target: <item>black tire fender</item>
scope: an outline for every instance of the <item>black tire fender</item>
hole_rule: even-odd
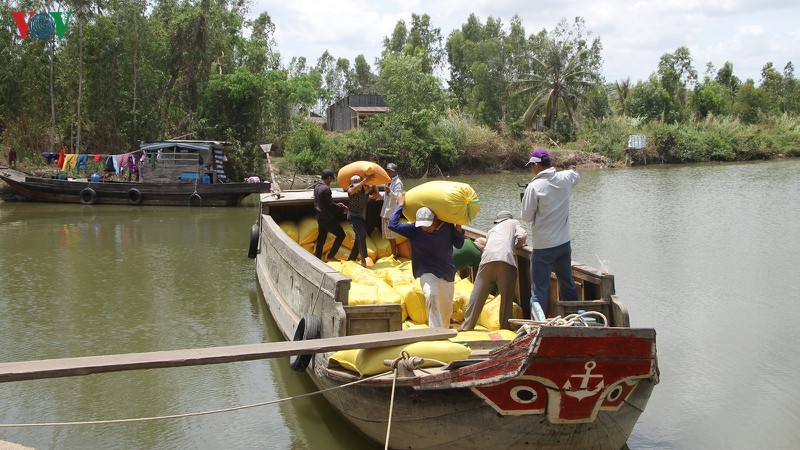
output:
[[[250,236],[248,254],[248,258],[252,259],[256,258],[258,253],[259,237],[259,228],[258,224],[254,224],[251,228],[250,232]]]
[[[82,190],[79,194],[79,200],[81,204],[87,205],[91,205],[95,203],[97,196],[96,192],[91,188],[87,187]]]
[[[138,205],[142,203],[143,199],[143,195],[139,190],[135,188],[130,188],[126,194],[126,198],[129,204],[134,205]]]
[[[202,206],[202,197],[196,192],[194,192],[194,193],[190,195],[189,200],[188,202],[189,206],[193,206],[193,201],[197,200],[197,206],[203,207]]]
[[[294,334],[293,341],[317,339],[320,337],[321,325],[321,321],[318,316],[311,314],[305,314],[298,324]],[[300,372],[305,371],[314,354],[306,354],[304,355],[295,355],[290,357],[290,365],[293,370]]]

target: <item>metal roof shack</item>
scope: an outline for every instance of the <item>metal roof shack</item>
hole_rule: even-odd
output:
[[[333,131],[345,131],[351,129],[360,129],[362,119],[379,114],[385,114],[388,110],[382,95],[372,94],[370,95],[351,95],[343,98],[333,105],[328,108],[327,112],[328,126],[328,130]]]

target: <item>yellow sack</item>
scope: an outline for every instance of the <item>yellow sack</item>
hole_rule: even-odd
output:
[[[316,218],[312,216],[302,218],[298,223],[298,242],[300,245],[312,243],[315,243],[318,236],[318,224]]]
[[[413,188],[405,194],[405,205],[403,209],[404,216],[412,223],[415,219],[417,210],[422,207],[429,207],[439,219],[446,222],[462,225],[468,225],[476,216],[480,209],[480,200],[472,187],[465,183],[451,181],[437,180],[424,183]]]
[[[351,250],[355,244],[355,232],[350,222],[346,220],[340,221],[341,226],[345,232],[345,238],[343,241],[342,246],[347,248]]]
[[[384,282],[380,282],[380,284],[368,285],[352,281],[349,293],[348,304],[353,305],[388,304],[401,304],[401,299],[400,295]]]
[[[453,342],[468,342],[473,341],[496,340],[511,340],[516,337],[516,333],[510,330],[486,331],[470,330],[472,331],[464,331],[458,332],[457,336],[449,340]]]
[[[417,329],[425,328],[429,328],[427,324],[419,324],[415,323],[412,321],[408,320],[404,320],[402,326],[402,330]]]
[[[411,356],[419,356],[427,361],[421,367],[432,367],[440,365],[437,361],[448,363],[454,360],[467,358],[472,353],[470,349],[460,344],[445,340],[441,341],[417,342],[412,344],[389,347],[355,350],[345,350],[334,353],[331,358],[347,369],[357,371],[362,377],[390,371],[390,367],[384,364],[384,360],[393,360],[399,357],[404,350]]]
[[[335,270],[341,272],[342,268],[342,262],[340,261],[328,261],[326,264]]]
[[[402,271],[397,268],[390,268],[386,269],[381,269],[376,272],[391,286],[396,287],[403,285],[413,284],[415,280],[411,272],[406,271]]]
[[[359,267],[354,267],[347,276],[350,277],[353,282],[368,285],[376,286],[383,284],[390,287],[386,282],[383,277],[379,274],[352,261],[348,261],[348,263],[357,265]]]
[[[449,363],[454,360],[465,359],[471,354],[471,350],[463,345],[445,340],[441,341],[429,341],[417,342],[407,345],[404,350],[411,356],[418,356],[423,358],[427,361],[420,367],[435,367],[441,365],[433,360]]]
[[[287,236],[295,242],[299,242],[299,229],[298,224],[293,221],[289,220],[278,222],[278,226],[285,232]]]
[[[356,161],[341,168],[338,172],[337,179],[339,186],[346,190],[350,184],[350,180],[353,175],[359,175],[362,179],[371,174],[376,176],[365,184],[376,186],[382,184],[387,184],[391,183],[391,179],[385,170],[379,164],[368,161]]]
[[[366,240],[367,252],[367,256],[373,260],[373,261],[377,259],[376,254],[376,248],[375,244],[372,240],[369,235],[367,235]]]
[[[390,256],[392,255],[391,250],[391,246],[388,240],[383,239],[380,229],[375,228],[370,236],[375,246],[376,252],[376,258],[378,259]]]
[[[401,305],[405,305],[409,318],[414,322],[421,324],[427,324],[428,320],[426,302],[423,292],[417,281],[413,283],[406,285],[395,286],[394,289],[401,297]]]
[[[492,331],[499,330],[500,328],[500,319],[499,310],[501,306],[501,296],[499,295],[494,298],[487,301],[479,317],[478,322],[481,325]],[[523,318],[523,313],[522,308],[517,304],[513,302],[512,309],[512,318]]]
[[[353,372],[359,372],[356,365],[356,362],[360,349],[350,349],[338,351],[329,358],[339,363],[344,368]]]
[[[400,265],[400,261],[394,258],[391,254],[385,257],[382,257],[376,261],[372,268],[373,270],[378,271],[389,268],[394,268]]]
[[[334,257],[336,260],[341,261],[347,261],[349,257],[351,249],[346,248],[343,244],[337,252]],[[326,242],[326,247],[328,244],[326,240]],[[330,246],[332,247],[332,242]],[[330,248],[328,248],[329,252]]]

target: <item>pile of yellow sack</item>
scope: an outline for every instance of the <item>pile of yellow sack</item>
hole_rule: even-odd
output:
[[[348,303],[352,305],[386,304],[400,304],[402,308],[403,322],[408,321],[412,324],[428,324],[426,301],[418,280],[413,277],[410,259],[402,257],[395,258],[392,254],[389,242],[381,236],[380,230],[375,229],[367,240],[368,257],[375,263],[366,268],[356,262],[347,260],[355,240],[355,234],[348,221],[342,221],[341,224],[346,234],[341,250],[336,254],[336,260],[327,263],[352,280]],[[289,237],[313,254],[318,233],[317,224],[315,217],[305,217],[298,222],[290,221],[283,221],[278,224]],[[473,285],[469,279],[460,279],[457,275],[454,290],[452,321],[458,323],[463,322]],[[499,330],[499,317],[500,297],[489,297],[483,309],[476,328],[487,332]],[[330,233],[323,248],[325,252],[329,251],[334,238]],[[514,318],[522,318],[522,311],[518,304],[514,304]],[[398,236],[398,242],[402,242],[406,239]]]

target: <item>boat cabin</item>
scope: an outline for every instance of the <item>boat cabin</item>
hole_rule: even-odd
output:
[[[223,183],[229,181],[223,169],[223,163],[226,159],[224,152],[224,146],[229,144],[223,141],[168,140],[142,143],[140,149],[148,159],[141,169],[146,175],[143,180],[150,183],[180,182],[210,184]]]

